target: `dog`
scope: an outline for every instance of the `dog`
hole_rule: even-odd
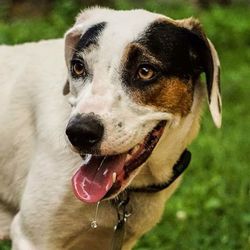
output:
[[[65,250],[132,249],[138,239],[153,227],[161,218],[165,203],[179,185],[182,173],[190,160],[190,156],[186,149],[198,133],[203,101],[207,98],[211,115],[216,126],[221,127],[220,65],[217,53],[212,43],[206,36],[199,21],[193,18],[174,20],[166,16],[142,10],[118,11],[96,7],[87,9],[79,14],[74,25],[66,33],[64,39],[58,39],[13,46],[0,46],[1,63],[0,76],[1,91],[0,136],[0,237],[12,239],[12,250]],[[205,73],[206,83],[201,83],[200,76]],[[182,165],[178,174],[175,168]]]

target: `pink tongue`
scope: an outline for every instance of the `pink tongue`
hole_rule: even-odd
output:
[[[121,154],[119,155],[111,156],[107,156],[106,158],[98,156],[91,156],[91,159],[78,170],[72,178],[72,182],[74,190],[75,195],[81,200],[85,202],[92,203],[100,201],[106,194],[109,191],[113,184],[113,174],[115,171],[118,175],[122,171],[124,166],[127,154]]]

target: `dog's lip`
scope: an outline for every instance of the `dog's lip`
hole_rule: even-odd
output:
[[[113,184],[111,188],[104,197],[103,199],[113,198],[117,195],[122,191],[127,188],[127,187],[136,174],[132,174],[144,163],[145,163],[158,143],[164,130],[166,123],[166,121],[162,121],[157,124],[157,126],[144,138],[143,142],[139,143],[134,147],[127,152],[128,155],[131,155],[129,160],[126,160],[124,166],[123,171],[116,176],[116,180]],[[139,148],[136,150],[134,149]],[[144,146],[146,145],[147,147]]]
[[[85,202],[92,203],[105,199],[110,199],[114,197],[128,186],[130,182],[136,174],[136,170],[147,160],[160,139],[165,127],[166,121],[160,121],[154,128],[145,138],[142,142],[126,152],[121,154],[105,156],[89,155],[89,157],[75,174],[72,179],[73,189],[76,197]]]

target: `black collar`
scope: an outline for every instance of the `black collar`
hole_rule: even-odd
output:
[[[172,176],[167,182],[156,184],[149,185],[144,187],[132,187],[125,189],[128,190],[130,192],[138,192],[153,193],[161,191],[169,187],[184,171],[188,166],[191,160],[191,153],[186,149],[185,149],[178,160],[173,167],[173,172]]]

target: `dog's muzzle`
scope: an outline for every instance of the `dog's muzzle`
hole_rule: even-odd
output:
[[[83,162],[79,169],[77,170],[72,179],[73,190],[77,198],[88,203],[94,203],[104,199],[112,199],[125,189],[138,172],[140,167],[144,164],[149,157],[156,146],[162,135],[167,121],[160,121],[146,136],[146,137],[132,148],[122,153],[113,155],[100,155],[86,154],[83,158]]]

